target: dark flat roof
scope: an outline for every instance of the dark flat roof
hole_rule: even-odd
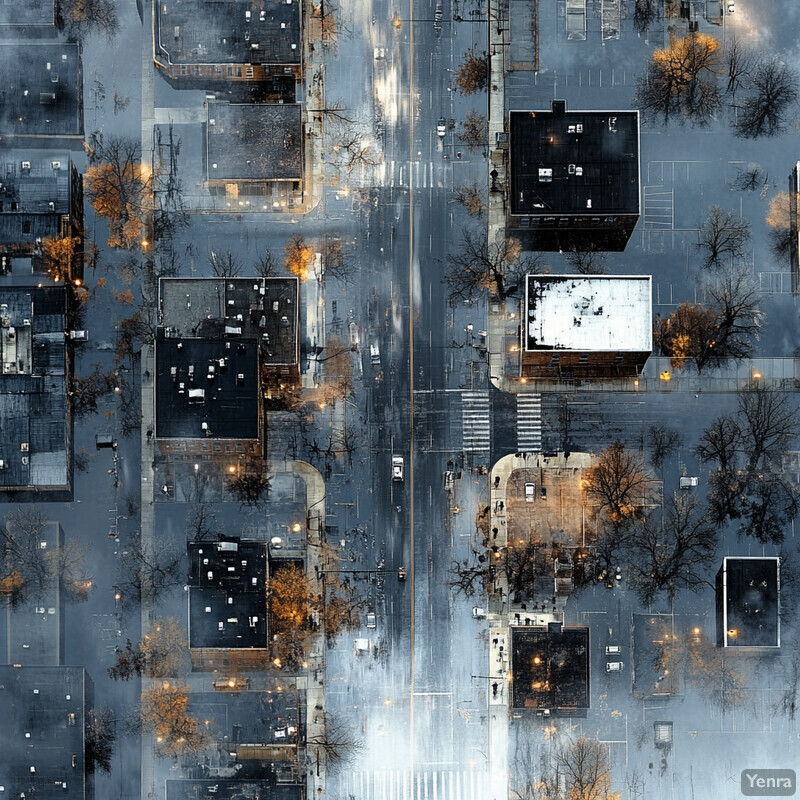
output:
[[[229,744],[282,745],[293,744],[298,741],[298,719],[297,694],[293,691],[247,691],[239,692],[218,691],[214,692],[191,692],[189,706],[190,713],[197,718],[209,721],[209,728],[213,736],[222,742],[224,736]]]
[[[81,59],[79,45],[59,42],[27,42],[0,42],[0,61],[3,65],[3,84],[0,90],[0,136],[83,136]]]
[[[163,324],[179,336],[215,338],[222,336],[225,325],[241,328],[241,338],[256,340],[261,344],[261,363],[275,365],[292,365],[298,363],[299,357],[298,337],[299,281],[294,277],[248,278],[165,278],[160,280],[160,299]]]
[[[155,357],[156,371],[156,434],[157,438],[259,439],[259,402],[258,345],[251,340],[242,341],[237,335],[230,335],[223,339],[166,338],[163,328],[158,330]],[[190,398],[189,393],[194,390],[203,390],[203,398]],[[209,368],[214,365],[214,380],[208,380]],[[204,422],[208,425],[209,435],[201,429]],[[222,358],[225,366],[219,365]]]
[[[0,26],[11,26],[15,27],[35,25],[53,26],[55,17],[55,6],[53,0],[0,0]]]
[[[0,716],[3,726],[3,760],[0,769],[0,781],[9,797],[19,798],[24,791],[26,797],[42,800],[82,800],[93,796],[84,777],[84,711],[93,706],[93,689],[91,680],[83,667],[22,667],[0,666]],[[77,762],[73,768],[73,756]]]
[[[73,166],[69,152],[61,150],[45,151],[30,148],[18,149],[7,149],[0,147],[0,251],[10,245],[28,244],[32,247],[38,239],[58,237],[61,229],[61,217],[70,215],[72,208],[71,192],[73,176]]]
[[[246,181],[301,180],[303,175],[302,150],[302,108],[300,104],[233,104],[208,102],[207,149],[207,175],[209,180],[239,180]]]
[[[302,49],[300,15],[302,5],[296,0],[263,3],[250,0],[162,0],[154,6],[157,17],[157,57],[173,64],[279,64],[293,65],[300,64]]]
[[[64,598],[59,582],[55,581],[45,595],[35,600],[24,601],[14,606],[8,605],[7,612],[7,663],[25,666],[54,666],[62,664],[64,643]],[[64,535],[59,523],[55,521],[47,521],[39,539],[46,543],[49,552],[56,552],[63,544]]]
[[[213,779],[166,780],[166,800],[301,800],[305,795],[305,787],[299,784],[277,784],[273,778],[254,779],[211,778]]]
[[[589,709],[589,629],[585,627],[562,627],[559,632],[524,626],[511,626],[512,674],[513,678],[512,701],[514,708],[531,710],[546,709],[566,711]]]
[[[0,315],[8,320],[8,326],[0,325],[0,455],[4,465],[0,472],[0,486],[9,487],[39,486],[44,487],[63,487],[68,485],[69,471],[67,448],[69,433],[66,398],[67,360],[65,336],[66,316],[66,291],[64,287],[20,287],[2,286],[0,292]],[[14,327],[14,337],[9,335]]]
[[[717,600],[721,603],[722,617],[717,641],[727,647],[780,647],[780,563],[777,557],[758,558],[754,557],[725,557],[720,574],[722,595]]]
[[[510,149],[511,215],[545,215],[573,213],[590,215],[639,212],[639,119],[637,111],[571,111],[556,113],[550,110],[512,111],[509,115]]]
[[[189,642],[191,648],[265,648],[267,644],[267,606],[266,591],[268,567],[266,543],[228,540],[219,542],[190,542],[187,547],[190,559],[189,590]]]

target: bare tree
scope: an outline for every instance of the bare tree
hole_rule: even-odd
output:
[[[315,761],[322,760],[328,772],[335,773],[350,766],[364,749],[364,742],[355,732],[354,726],[345,722],[330,712],[325,712],[323,722],[323,732],[318,734],[312,733],[306,740],[306,744],[310,751],[309,755]]]
[[[646,35],[649,31],[654,22],[658,21],[661,17],[661,6],[658,0],[635,0],[634,14],[633,21],[634,29],[639,36]]]
[[[584,472],[583,481],[583,490],[586,495],[596,501],[600,509],[606,510],[612,524],[618,525],[623,523],[634,515],[645,499],[647,490],[652,482],[652,478],[638,455],[625,450],[621,441],[614,441],[599,457],[597,463]]]
[[[494,569],[486,554],[473,551],[471,557],[462,561],[452,561],[448,585],[453,592],[454,596],[462,595],[466,598],[470,598],[476,593],[484,594],[489,592],[494,582]]]
[[[472,109],[467,114],[462,126],[463,130],[458,135],[458,140],[471,148],[485,147],[488,143],[488,123],[485,116]]]
[[[87,772],[93,772],[98,769],[102,772],[107,774],[111,772],[111,760],[113,756],[116,739],[116,722],[113,712],[107,708],[88,710],[86,716],[84,739],[84,759]]]
[[[269,250],[265,250],[256,263],[255,268],[257,274],[261,277],[272,277],[277,276],[280,272],[280,266],[273,252]]]
[[[260,507],[263,501],[265,493],[269,491],[270,483],[268,478],[258,473],[245,473],[235,477],[229,482],[227,487],[229,491],[233,493],[241,504],[256,508]]]
[[[791,207],[792,199],[787,191],[778,192],[770,201],[769,210],[766,219],[769,229],[768,233],[771,251],[778,261],[785,262],[789,260],[794,236],[792,232],[791,215]]]
[[[790,656],[781,658],[779,675],[783,682],[783,686],[774,705],[775,710],[786,715],[790,721],[794,721],[800,700],[800,648],[795,646],[789,650]]]
[[[750,223],[740,218],[732,211],[724,211],[720,206],[714,205],[709,208],[709,212],[699,232],[698,249],[705,251],[705,256],[701,268],[716,268],[722,266],[723,260],[743,258],[747,251],[747,246],[751,237]]]
[[[698,513],[698,501],[685,493],[673,497],[668,505],[664,519],[654,518],[642,519],[634,528],[629,556],[629,564],[631,581],[643,603],[649,603],[661,592],[665,592],[672,600],[679,589],[698,590],[703,584],[708,585],[708,578],[714,565],[717,545],[717,532],[715,526],[702,513]]]
[[[606,253],[592,249],[584,250],[580,250],[575,247],[564,253],[566,261],[579,273],[582,274],[602,274],[606,273]]]
[[[800,491],[781,474],[774,472],[751,474],[746,493],[742,497],[740,535],[750,536],[762,544],[780,545],[785,538],[786,532],[792,520],[796,518],[800,509]]]
[[[143,544],[139,532],[134,532],[122,551],[118,564],[116,585],[119,587],[123,608],[132,608],[142,602],[154,604],[163,596],[178,586],[183,585],[185,572],[182,553],[162,544],[157,547]]]
[[[651,462],[656,469],[661,469],[665,460],[680,446],[682,439],[680,432],[661,424],[652,424],[644,431],[641,438],[643,445],[649,449]]]
[[[225,255],[219,255],[216,251],[210,251],[208,260],[214,276],[224,278],[240,276],[242,266],[241,261],[228,250]]]
[[[483,91],[487,87],[489,74],[487,53],[478,54],[472,49],[465,53],[455,77],[455,84],[463,94],[468,95]]]
[[[738,407],[749,470],[754,472],[765,460],[777,461],[790,442],[797,439],[800,429],[797,409],[788,394],[771,389],[758,380],[751,382],[738,396]]]
[[[727,76],[726,92],[734,95],[745,80],[749,78],[757,62],[757,55],[744,47],[735,36],[727,41],[725,56],[725,65]]]
[[[578,739],[560,737],[556,740],[549,753],[543,758],[539,782],[540,798],[550,800],[609,800],[620,795],[611,792],[611,768],[606,744],[582,736]]]
[[[736,463],[737,451],[741,444],[742,432],[736,419],[730,416],[723,416],[717,418],[702,434],[700,442],[695,451],[698,457],[702,462],[717,461],[721,469],[727,469]]]
[[[56,18],[58,26],[64,30],[71,41],[81,40],[95,33],[101,34],[111,39],[117,34],[120,28],[117,13],[117,6],[115,0],[56,0]]]
[[[190,505],[185,524],[185,530],[187,541],[206,541],[214,539],[225,532],[223,526],[217,519],[211,502],[201,499],[194,499]]]
[[[488,236],[485,232],[475,234],[469,228],[463,232],[460,252],[448,255],[448,267],[445,273],[444,281],[450,290],[450,297],[471,301],[475,295],[487,290],[503,299],[516,295],[520,290],[527,274],[537,272],[541,261],[541,255],[523,256],[520,242],[511,238],[505,238],[496,243],[489,243]]]
[[[347,244],[338,236],[326,236],[322,254],[325,273],[326,277],[330,277],[349,284],[355,277],[357,263],[354,255]]]
[[[779,59],[775,57],[769,60],[761,60],[750,74],[750,83],[747,93],[738,108],[734,129],[736,135],[742,138],[758,138],[762,136],[770,137],[780,134],[786,127],[789,109],[797,103],[800,81],[797,71]]]
[[[765,181],[761,165],[754,163],[749,163],[745,169],[738,170],[736,178],[733,183],[733,188],[739,191],[753,191],[760,190]]]

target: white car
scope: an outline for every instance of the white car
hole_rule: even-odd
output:
[[[402,456],[392,456],[392,481],[401,482],[404,480],[404,460]]]
[[[605,655],[607,656],[616,655],[620,655],[621,649],[619,645],[607,645],[605,648]]]
[[[535,483],[530,482],[525,484],[525,498],[526,502],[534,502],[535,498]]]
[[[368,629],[372,629],[376,628],[376,614],[373,612],[368,612],[366,616],[366,626]]]
[[[731,1],[732,2],[728,2],[727,7],[727,12],[730,13],[734,13],[735,9],[735,3]]]
[[[484,608],[478,607],[473,607],[472,614],[473,618],[478,619],[484,619],[486,616],[486,612]]]
[[[446,134],[446,122],[445,118],[439,118],[437,125],[437,134],[439,138],[444,138]]]
[[[623,662],[619,661],[615,661],[606,663],[606,672],[622,672],[624,667]]]

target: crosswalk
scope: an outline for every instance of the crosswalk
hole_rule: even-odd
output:
[[[517,450],[523,452],[541,452],[542,439],[541,394],[516,394],[517,420],[516,426],[517,432]]]
[[[412,180],[415,188],[442,188],[445,184],[443,165],[433,161],[412,161],[414,162],[389,160],[381,162],[374,167],[374,175],[375,185],[380,186],[407,187]]]
[[[488,389],[483,391],[464,391],[461,396],[462,404],[461,414],[462,420],[462,451],[467,452],[488,452],[490,448],[490,406]]]
[[[345,791],[344,796],[349,800],[486,800],[490,795],[489,772],[477,770],[454,770],[416,771],[412,779],[410,771],[401,771],[352,772],[344,779]]]

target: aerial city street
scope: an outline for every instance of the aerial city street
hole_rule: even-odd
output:
[[[794,796],[800,766],[800,549],[794,523],[800,512],[800,49],[800,4],[788,0],[2,0],[0,12],[0,798],[38,800],[704,800]]]

